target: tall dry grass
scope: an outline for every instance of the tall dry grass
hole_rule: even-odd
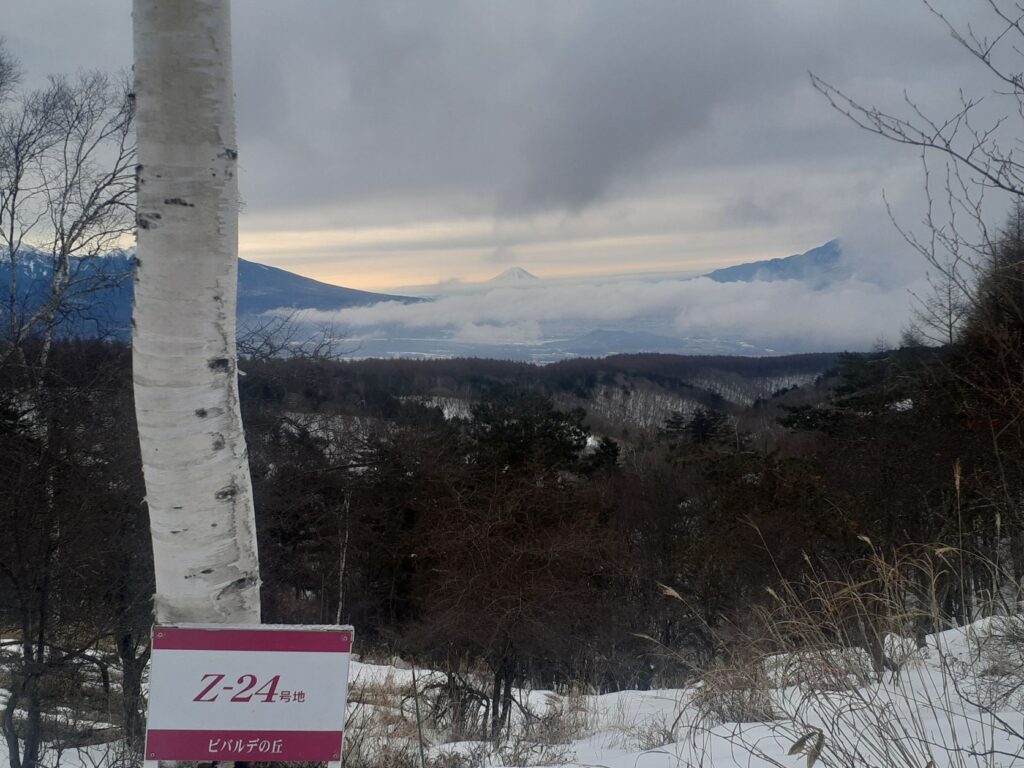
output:
[[[752,610],[747,620],[717,631],[723,649],[718,662],[707,669],[692,701],[697,713],[687,732],[694,755],[708,754],[711,737],[725,738],[752,762],[791,768],[794,753],[827,767],[996,768],[1024,761],[1024,730],[1021,717],[1024,694],[1024,622],[1019,618],[1022,596],[1018,584],[997,563],[953,547],[925,546],[884,554],[874,549],[860,561],[826,572],[808,560],[804,579],[783,582],[770,591],[767,603]],[[681,600],[676,591],[666,588],[666,595]],[[970,622],[958,627],[957,617]]]

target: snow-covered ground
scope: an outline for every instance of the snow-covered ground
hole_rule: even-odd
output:
[[[920,768],[1024,766],[1024,649],[1020,622],[987,620],[929,637],[922,649],[909,639],[890,637],[887,650],[896,667],[875,678],[866,654],[855,648],[802,657],[774,657],[760,662],[763,688],[754,691],[715,682],[683,689],[620,692],[602,695],[563,694],[550,691],[519,692],[521,703],[536,716],[529,728],[521,712],[515,717],[512,736],[496,749],[481,741],[446,741],[445,734],[426,728],[427,758],[448,766],[603,766],[607,768],[638,768],[806,766],[810,752],[816,764],[832,768],[864,766]],[[356,664],[353,668],[353,690],[410,690],[411,671],[388,666]],[[750,722],[723,721],[716,712],[747,710]],[[415,747],[415,731],[393,732],[391,746],[405,737]],[[420,673],[420,687],[426,686],[441,673]]]
[[[518,692],[511,733],[499,746],[459,736],[458,727],[431,719],[432,705],[446,675],[422,669],[417,673],[427,765],[442,768],[470,768],[488,766],[602,766],[608,768],[677,768],[692,766],[764,768],[815,764],[829,768],[904,766],[908,768],[1005,768],[1024,765],[1024,621],[990,619],[928,637],[923,648],[905,638],[888,638],[888,652],[894,664],[877,679],[864,652],[857,649],[835,649],[805,656],[777,656],[760,660],[753,678],[734,678],[727,684],[713,680],[684,689],[616,692],[602,695],[535,690]],[[350,766],[419,765],[412,670],[397,660],[391,664],[352,663],[347,748]],[[46,753],[46,766],[99,768],[125,758],[117,744]],[[742,723],[722,719],[723,711],[747,715]],[[757,678],[760,687],[746,689],[740,680]],[[0,761],[7,761],[4,746],[0,746]]]

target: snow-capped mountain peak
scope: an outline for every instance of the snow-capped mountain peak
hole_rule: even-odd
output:
[[[489,284],[520,284],[540,280],[537,277],[521,267],[516,266],[508,269],[486,282]]]

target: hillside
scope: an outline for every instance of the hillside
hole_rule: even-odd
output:
[[[991,584],[1018,606],[1013,540],[998,540],[1011,510],[990,501],[1018,497],[1019,453],[1012,443],[993,446],[989,426],[1008,412],[964,407],[937,378],[954,369],[951,351],[908,348],[866,355],[753,358],[626,355],[537,366],[492,360],[409,360],[242,359],[239,390],[255,496],[266,623],[307,624],[344,620],[358,627],[360,662],[385,661],[355,668],[350,754],[367,756],[360,768],[412,768],[403,749],[417,750],[401,658],[422,664],[421,713],[433,768],[570,764],[732,765],[731,759],[787,768],[791,745],[827,721],[823,768],[849,767],[852,742],[905,747],[921,767],[920,748],[955,754],[964,723],[1017,716],[1020,630],[1014,623],[948,631],[992,614]],[[138,505],[144,493],[131,419],[130,351],[126,345],[77,340],[55,343],[47,385],[61,451],[53,464],[16,389],[9,388],[3,449],[9,500],[0,510],[9,537],[0,537],[0,562],[17,563],[18,549],[46,553],[52,528],[39,529],[39,499],[57,498],[53,524],[83,543],[46,562],[60,578],[60,608],[85,606],[89,655],[67,656],[47,670],[43,712],[68,714],[68,744],[104,743],[137,710],[104,702],[93,659],[101,660],[117,692],[120,659],[104,628],[111,607],[138,638],[149,636],[151,583],[139,577],[139,603],[109,605],[108,590],[131,557],[144,566],[151,542]],[[24,667],[20,654],[0,651],[0,689]],[[991,726],[984,737],[1016,755],[1020,738]],[[79,632],[62,613],[49,644],[64,648],[63,627]],[[9,619],[0,629],[20,649],[22,626]],[[980,577],[968,584],[951,569]],[[974,528],[957,528],[966,511]],[[9,599],[12,620],[22,603]]]
[[[798,280],[820,285],[848,276],[842,262],[842,249],[839,240],[833,240],[803,253],[786,257],[757,261],[719,269],[704,275],[718,283],[738,282]]]
[[[403,403],[415,402],[439,408],[447,414],[465,415],[481,401],[514,393],[530,392],[550,398],[561,409],[583,408],[592,426],[601,433],[619,436],[633,431],[655,432],[675,413],[690,415],[701,409],[718,409],[744,418],[752,406],[793,388],[803,387],[812,390],[816,381],[837,365],[840,356],[830,353],[768,357],[690,356],[663,354],[625,354],[599,358],[578,358],[542,366],[510,361],[469,358],[429,360],[368,359],[340,362],[285,362],[269,364],[271,369],[292,370],[288,378],[297,388],[287,392],[296,409],[321,409],[328,406],[353,417],[370,418],[391,414]],[[317,379],[315,403],[307,400],[307,381]],[[242,389],[257,385],[246,379]],[[261,377],[271,370],[262,369]]]
[[[132,306],[132,252],[118,251],[99,258],[73,259],[71,265],[71,301],[61,321],[60,331],[67,335],[128,337]],[[277,268],[239,259],[238,316],[245,318],[277,309],[309,309],[331,311],[386,301],[417,302],[423,299],[369,292],[324,283]],[[46,254],[25,248],[18,260],[16,278],[22,314],[35,311],[49,294],[52,272],[52,260]],[[11,283],[11,265],[5,262],[0,265],[0,286]]]
[[[238,312],[240,316],[254,315],[280,308],[295,309],[311,309],[329,311],[358,306],[365,306],[384,301],[415,302],[422,300],[408,297],[369,292],[321,282],[278,268],[239,259],[239,279]]]

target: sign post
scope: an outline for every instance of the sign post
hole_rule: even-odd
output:
[[[350,656],[353,638],[352,627],[251,625],[242,627],[180,625],[153,627],[148,723],[145,752],[146,761],[323,761],[335,763],[341,760]]]

